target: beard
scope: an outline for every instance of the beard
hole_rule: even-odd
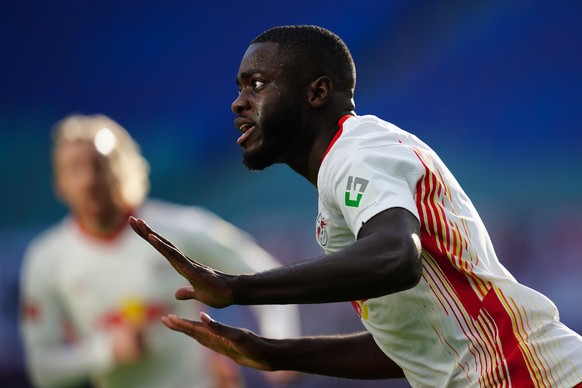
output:
[[[280,155],[284,152],[284,144],[286,140],[284,136],[279,136],[275,134],[272,134],[264,138],[260,147],[248,151],[244,151],[243,156],[243,163],[250,171],[261,171],[274,164],[280,159]]]
[[[272,165],[275,164],[276,160],[279,150],[273,147],[269,148],[261,147],[261,148],[251,151],[243,153],[243,163],[246,168],[252,171],[259,171],[263,170]]]
[[[300,108],[291,104],[287,104],[278,111],[274,113],[269,117],[262,120],[260,127],[262,132],[261,144],[257,147],[243,152],[243,163],[249,170],[256,171],[260,171],[265,169],[276,163],[285,162],[285,157],[288,153],[293,151],[293,145],[298,142],[301,142],[301,136]]]

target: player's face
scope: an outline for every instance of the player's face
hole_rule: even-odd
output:
[[[284,163],[292,156],[295,144],[301,141],[301,102],[298,98],[297,85],[290,85],[289,77],[284,75],[284,71],[288,70],[277,54],[278,45],[274,43],[257,43],[250,46],[242,59],[237,77],[237,83],[239,87],[239,95],[232,104],[232,110],[238,116],[235,120],[235,124],[243,134],[236,141],[243,149],[243,162],[249,169],[261,170],[275,163]]]
[[[109,160],[96,149],[92,141],[79,141],[65,142],[57,146],[54,157],[55,177],[55,187],[58,194],[75,215],[83,219],[99,220],[117,210],[115,203],[117,183],[111,170]]]

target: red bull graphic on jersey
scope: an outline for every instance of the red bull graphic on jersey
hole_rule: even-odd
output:
[[[167,313],[169,311],[166,305],[161,303],[150,303],[142,301],[138,299],[128,298],[122,302],[118,308],[106,314],[101,320],[100,325],[107,327],[112,327],[120,325],[128,324],[134,327],[140,327],[147,324],[158,322],[160,316]]]
[[[345,205],[351,207],[359,207],[361,200],[369,182],[368,180],[360,177],[349,176],[346,187],[345,196]]]

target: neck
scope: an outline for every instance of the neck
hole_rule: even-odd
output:
[[[125,212],[120,210],[115,212],[111,212],[97,217],[84,217],[76,215],[75,219],[83,233],[87,235],[95,238],[109,240],[118,235],[120,231],[124,229],[127,224],[127,220],[131,212]]]
[[[320,167],[324,156],[330,144],[336,135],[339,129],[339,120],[346,115],[355,115],[354,111],[346,111],[333,116],[333,118],[325,121],[314,130],[316,137],[310,145],[310,148],[306,162],[301,168],[296,168],[298,165],[289,164],[290,167],[308,180],[313,185],[317,188],[317,179]]]

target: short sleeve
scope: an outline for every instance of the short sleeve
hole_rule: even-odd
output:
[[[419,218],[415,197],[417,183],[424,174],[423,165],[410,147],[401,143],[376,146],[367,146],[354,149],[343,165],[337,169],[334,177],[335,183],[334,202],[344,217],[348,226],[356,237],[363,224],[375,215],[390,208],[398,207],[406,209]]]

